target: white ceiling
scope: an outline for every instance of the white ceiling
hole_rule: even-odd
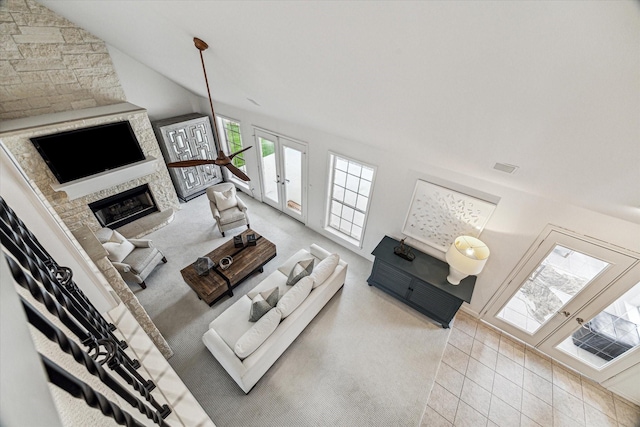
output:
[[[427,162],[488,181],[569,202],[640,224],[640,3],[634,1],[598,2],[555,2],[353,1],[244,1],[135,1],[39,0],[43,4],[128,55],[197,94],[206,97],[199,54],[192,41],[195,35],[210,44],[204,54],[213,100],[307,126],[375,146],[384,147],[406,157],[407,162],[419,155]],[[513,176],[491,169],[496,161],[520,166]]]

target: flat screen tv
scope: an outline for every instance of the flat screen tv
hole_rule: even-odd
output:
[[[128,121],[117,122],[48,135],[30,138],[32,142],[50,169],[61,184],[141,161],[146,159],[131,126]]]

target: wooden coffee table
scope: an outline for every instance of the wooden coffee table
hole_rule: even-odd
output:
[[[254,273],[263,271],[263,266],[270,260],[276,256],[276,245],[249,228],[242,233],[244,246],[240,248],[235,247],[232,239],[204,256],[210,258],[215,264],[208,274],[203,276],[198,275],[193,263],[180,271],[186,283],[195,291],[199,298],[211,306],[226,295],[233,296],[232,289]],[[219,267],[219,260],[229,255],[234,259],[230,267],[224,270]],[[256,246],[250,246],[246,244],[248,234],[256,234]]]

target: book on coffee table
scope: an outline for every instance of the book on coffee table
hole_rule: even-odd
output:
[[[239,248],[244,246],[243,239],[242,235],[235,235],[233,239],[234,247]]]
[[[251,246],[255,246],[256,244],[256,238],[255,234],[248,234],[247,237],[247,245]]]

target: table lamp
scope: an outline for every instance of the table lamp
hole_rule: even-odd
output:
[[[469,275],[476,275],[481,272],[490,254],[489,248],[481,241],[475,237],[467,236],[458,236],[455,240],[446,253],[446,260],[450,267],[447,280],[450,284],[459,285],[460,281]]]

